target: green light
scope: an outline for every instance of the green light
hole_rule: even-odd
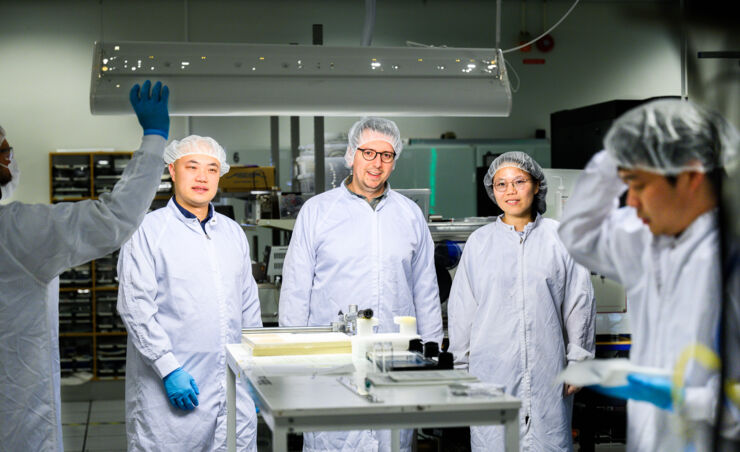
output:
[[[437,152],[436,148],[430,148],[431,153],[429,171],[430,202],[430,208],[429,213],[434,214],[436,213],[435,209],[436,201],[435,202],[436,194],[436,178],[437,156]]]

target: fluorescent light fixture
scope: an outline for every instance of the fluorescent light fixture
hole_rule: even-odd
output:
[[[508,116],[511,110],[512,96],[501,49],[409,47],[348,47],[171,42],[97,42],[94,49],[91,81],[90,106],[92,114],[131,114],[128,92],[132,84],[160,80],[171,88],[169,114],[206,116],[223,115],[249,116],[282,115],[358,116],[363,115],[404,116]],[[146,61],[146,69],[140,66]]]

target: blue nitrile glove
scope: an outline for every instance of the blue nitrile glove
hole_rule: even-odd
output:
[[[607,396],[623,399],[630,399],[652,403],[662,409],[668,410],[672,410],[672,385],[670,379],[666,377],[645,375],[645,374],[634,373],[627,376],[628,384],[623,386],[609,387],[598,385],[588,386],[592,389]]]
[[[178,368],[163,378],[163,381],[168,398],[174,407],[188,411],[194,409],[198,404],[197,394],[199,394],[199,389],[193,377],[181,368]]]
[[[141,125],[144,130],[144,135],[149,135],[154,134],[159,135],[167,139],[168,135],[170,122],[168,112],[168,104],[169,90],[167,86],[162,86],[162,83],[158,81],[154,86],[150,94],[151,82],[147,80],[140,89],[138,84],[133,86],[130,92],[130,101]]]

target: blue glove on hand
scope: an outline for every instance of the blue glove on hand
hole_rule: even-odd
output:
[[[645,375],[645,374],[634,373],[627,376],[628,384],[624,386],[606,387],[599,385],[588,386],[594,390],[605,395],[622,399],[630,399],[652,403],[662,409],[668,410],[672,410],[672,385],[670,379],[666,377]]]
[[[174,407],[185,411],[193,410],[195,406],[198,406],[198,401],[197,394],[199,394],[199,390],[194,378],[180,367],[163,378],[163,381],[168,398]]]
[[[133,86],[130,92],[130,102],[144,131],[144,135],[156,134],[168,139],[169,126],[170,122],[168,112],[168,104],[169,90],[167,86],[162,86],[161,82],[156,83],[150,93],[151,83],[148,79],[140,89],[138,84]]]

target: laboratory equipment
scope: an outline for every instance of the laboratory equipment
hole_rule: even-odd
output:
[[[583,169],[593,154],[603,148],[603,138],[614,120],[625,112],[643,103],[656,98],[637,100],[614,100],[550,113],[550,123],[552,150],[552,165],[542,165],[556,168],[566,168]],[[666,98],[679,98],[675,96],[666,96]]]
[[[358,310],[358,306],[355,304],[350,304],[348,312],[346,314],[339,310],[337,320],[331,323],[332,330],[335,331],[343,332],[349,335],[353,335],[358,334],[358,318],[365,319],[372,319],[373,315],[372,309],[368,309]],[[363,334],[368,333],[368,326],[363,326]]]
[[[394,188],[395,191],[405,196],[413,201],[418,205],[422,212],[425,218],[429,219],[431,189],[427,188]]]
[[[259,220],[268,219],[279,219],[279,191],[267,190],[249,190],[239,195],[245,202],[245,218],[248,223],[256,225]]]
[[[308,333],[296,332],[285,332],[279,330],[265,333],[242,333],[242,342],[252,356],[272,356],[295,355],[328,354],[339,354],[352,352],[352,344],[348,335],[338,332],[312,332]]]
[[[373,386],[371,394],[373,400],[347,388],[337,377],[311,374],[273,376],[253,372],[253,360],[239,343],[226,346],[227,366],[227,401],[228,451],[236,450],[235,414],[236,410],[236,384],[245,384],[272,432],[273,451],[282,452],[287,450],[287,432],[321,431],[329,428],[333,430],[347,430],[392,428],[391,451],[397,451],[400,440],[398,429],[420,427],[487,425],[505,425],[506,451],[519,451],[519,422],[518,411],[521,404],[517,399],[505,394],[492,394],[488,396],[451,396],[448,388],[451,379],[457,381],[465,376],[457,375],[423,385],[415,384],[401,385]],[[347,373],[352,378],[361,372]],[[424,372],[415,372],[418,380]]]
[[[546,196],[547,210],[542,216],[554,219],[559,221],[566,203],[573,190],[577,178],[582,172],[582,170],[570,169],[563,169],[543,168],[544,174],[550,188]]]
[[[345,178],[351,174],[351,169],[346,167],[344,157],[348,145],[346,135],[335,137],[325,137],[324,152],[324,186],[326,190],[338,187],[342,183]],[[315,193],[315,169],[314,144],[299,145],[299,154],[296,158],[295,163],[295,170],[296,178],[299,183],[300,192],[305,193]]]
[[[288,246],[270,246],[268,257],[266,264],[266,274],[269,279],[275,283],[279,283],[279,280],[282,276],[283,263],[285,259],[288,250]]]

